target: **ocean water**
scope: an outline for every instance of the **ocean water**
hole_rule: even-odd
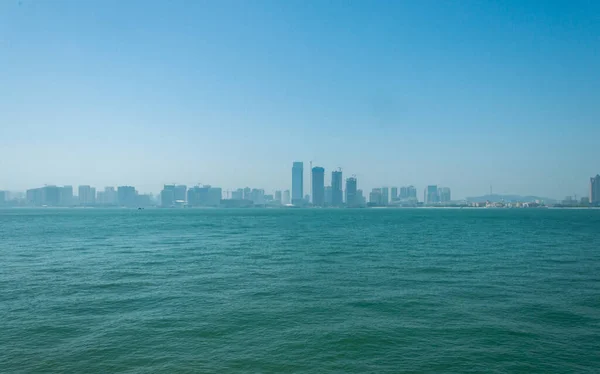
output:
[[[449,210],[440,209],[300,210],[185,210],[15,209],[0,211],[0,373],[160,372],[169,373],[303,372],[308,373],[461,372],[500,373],[600,373],[600,210]]]

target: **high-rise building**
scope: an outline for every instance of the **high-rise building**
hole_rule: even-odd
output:
[[[247,187],[246,186],[243,190],[243,199],[247,200],[251,200],[252,199],[251,194],[251,188]]]
[[[424,200],[425,204],[435,204],[439,202],[439,197],[437,185],[430,185],[428,186],[427,186],[424,192]]]
[[[389,189],[388,187],[384,187],[382,188],[381,189],[381,205],[388,205],[389,203]]]
[[[390,200],[393,201],[397,200],[398,198],[398,188],[396,187],[392,187],[391,190]]]
[[[352,207],[354,207],[362,204],[362,201],[359,201],[357,193],[357,180],[355,177],[351,177],[346,179],[346,202],[347,206]]]
[[[415,187],[411,185],[412,186],[404,186],[400,188],[400,192],[399,196],[400,200],[417,200],[417,191]]]
[[[274,198],[275,202],[279,203],[280,205],[282,202],[282,191],[278,190],[274,192],[276,193],[275,194]]]
[[[174,187],[174,192],[173,190],[174,196],[174,201],[177,202],[185,202],[186,200],[187,186],[185,185],[178,185]]]
[[[283,193],[282,199],[282,203],[285,205],[290,204],[291,202],[290,190],[285,190]]]
[[[44,205],[55,206],[59,206],[61,201],[61,188],[56,186],[46,186],[42,188],[43,203]]]
[[[325,186],[324,199],[324,205],[327,206],[331,206],[332,204],[332,187],[330,186]]]
[[[210,185],[206,185],[201,187],[197,186],[190,188],[187,192],[187,198],[188,206],[194,207],[205,206],[216,207],[220,206],[222,197],[222,188],[212,187]]]
[[[250,200],[256,205],[261,205],[265,204],[265,194],[264,189],[252,189],[251,192],[251,196]]]
[[[292,204],[299,205],[304,204],[303,197],[304,192],[303,191],[303,162],[294,162],[292,169],[292,194],[291,198],[292,200]]]
[[[451,192],[450,188],[446,187],[441,187],[439,188],[438,189],[438,193],[439,197],[438,201],[441,203],[447,203],[451,201]]]
[[[324,174],[324,167],[312,167],[312,204],[315,206],[323,206],[325,203],[325,197]]]
[[[599,205],[600,203],[600,175],[596,175],[595,177],[590,178],[590,187],[589,200],[592,205]]]
[[[332,171],[332,180],[331,184],[332,188],[332,206],[343,206],[343,187],[342,170],[338,171]]]
[[[360,205],[365,205],[366,203],[366,197],[365,197],[362,189],[358,189],[357,192],[357,200],[358,200]]]
[[[164,187],[160,195],[161,206],[164,207],[170,207],[175,205],[175,185],[170,184],[172,185],[164,185]]]
[[[117,192],[114,187],[113,187],[108,186],[104,188],[104,199],[102,203],[102,204],[110,206],[113,206],[118,204],[118,197]]]
[[[232,192],[231,197],[231,199],[236,200],[243,200],[244,194],[244,193],[243,189],[240,188]]]
[[[383,201],[382,196],[382,192],[381,188],[373,188],[370,194],[369,195],[369,202],[370,204],[379,206],[382,205]]]
[[[78,197],[79,205],[83,206],[87,206],[94,205],[95,203],[95,189],[88,185],[80,185],[78,189]]]
[[[61,188],[60,195],[60,205],[63,206],[69,206],[73,205],[73,187],[71,186],[64,186]]]
[[[137,192],[133,186],[119,186],[117,189],[117,201],[119,206],[128,207],[133,207],[137,205]]]

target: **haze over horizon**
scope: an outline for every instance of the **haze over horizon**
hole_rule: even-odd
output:
[[[210,184],[229,189],[248,186],[269,189],[290,189],[292,161],[305,161],[305,191],[309,191],[309,161],[326,169],[326,184],[333,170],[342,166],[345,177],[356,174],[360,188],[368,192],[372,187],[415,185],[420,193],[428,183],[450,187],[454,198],[485,195],[493,184],[494,193],[532,195],[561,199],[567,195],[586,195],[590,176],[600,173],[598,150],[600,107],[600,3],[594,1],[406,2],[375,2],[225,1],[221,2],[65,1],[1,1],[0,5],[0,190],[20,190],[45,185],[134,185],[142,192],[158,192],[164,183]]]

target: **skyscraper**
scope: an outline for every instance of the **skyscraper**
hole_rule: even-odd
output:
[[[392,187],[391,190],[391,194],[390,198],[392,202],[393,201],[397,200],[398,196],[398,188],[396,187]]]
[[[277,203],[281,204],[282,202],[282,191],[278,190],[276,192],[275,190],[275,195],[274,199]]]
[[[104,199],[103,204],[106,205],[117,205],[118,201],[117,191],[116,191],[114,187],[109,186],[104,188]]]
[[[95,202],[95,187],[93,190],[91,186],[87,185],[80,185],[78,188],[78,193],[79,205],[85,206],[88,205],[93,205]]]
[[[595,177],[590,178],[590,189],[589,198],[590,202],[592,205],[596,205],[600,204],[600,175],[596,175]]]
[[[175,205],[175,185],[164,185],[164,187],[160,194],[161,206],[164,207],[170,207]]]
[[[332,187],[330,186],[325,186],[324,205],[327,206],[331,206],[332,204]]]
[[[389,203],[389,189],[388,187],[384,187],[382,188],[381,189],[381,205],[388,205]]]
[[[185,185],[176,185],[174,189],[174,200],[182,202],[181,201],[185,202],[186,200],[187,186]]]
[[[290,204],[291,200],[290,194],[290,190],[285,190],[284,192],[283,190],[282,203],[285,205]]]
[[[373,188],[370,194],[369,195],[369,203],[377,206],[382,205],[382,192],[381,188]]]
[[[323,206],[325,201],[324,170],[324,168],[320,167],[313,167],[312,172],[312,201],[313,205],[318,206]]]
[[[292,169],[292,194],[291,198],[292,204],[299,205],[304,205],[303,194],[304,194],[303,187],[303,162],[294,162]]]
[[[332,171],[332,180],[331,184],[332,188],[332,206],[343,206],[343,191],[342,170],[338,171]]]
[[[60,197],[60,205],[63,206],[71,206],[73,203],[73,187],[71,186],[63,186],[61,190]]]
[[[439,202],[439,198],[437,185],[429,185],[425,190],[424,196],[424,200],[425,204],[434,204]]]
[[[450,188],[446,187],[441,187],[438,189],[439,201],[439,202],[443,203],[447,203],[451,201],[451,192]]]
[[[357,180],[355,177],[351,177],[346,179],[346,203],[348,207],[354,207],[362,204],[362,201],[358,201],[357,190]]]
[[[129,207],[133,207],[137,205],[137,192],[133,186],[119,186],[117,189],[117,198],[119,206]]]

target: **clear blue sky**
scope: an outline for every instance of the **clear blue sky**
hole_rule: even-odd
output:
[[[327,174],[337,166],[359,178],[359,188],[413,184],[421,191],[428,183],[450,186],[455,198],[485,194],[492,183],[497,193],[535,194],[552,197],[586,193],[590,175],[600,173],[600,1],[584,1],[104,1],[5,0],[0,2],[0,189],[21,189],[46,184],[136,185],[143,192],[157,192],[164,182],[205,183],[230,188],[247,186],[280,189],[291,188],[291,161],[300,160],[325,167]]]

